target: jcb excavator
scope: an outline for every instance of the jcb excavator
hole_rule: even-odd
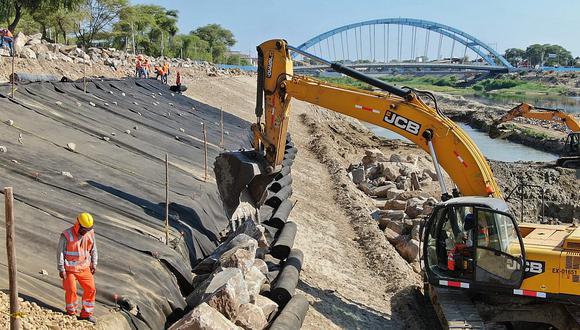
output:
[[[574,305],[580,302],[580,229],[572,226],[557,226],[517,223],[504,200],[488,163],[476,145],[466,133],[438,109],[434,96],[429,92],[392,86],[337,63],[332,63],[288,45],[285,40],[270,40],[258,46],[258,73],[256,107],[256,122],[251,126],[253,150],[223,153],[216,158],[215,171],[219,190],[229,215],[233,214],[241,203],[259,206],[264,195],[265,188],[282,164],[287,134],[290,106],[293,98],[311,103],[387,129],[406,137],[431,155],[442,192],[442,202],[435,207],[431,216],[424,222],[422,232],[422,264],[426,289],[444,326],[452,328],[483,328],[486,322],[509,322],[520,321],[552,324],[561,329],[577,327],[577,312]],[[293,63],[290,50],[328,65],[336,71],[369,84],[383,91],[377,92],[339,86],[293,74]],[[456,187],[450,192],[446,186],[441,167],[451,177]],[[428,106],[420,97],[432,100],[434,107]]]
[[[580,169],[580,120],[571,115],[566,113],[561,110],[539,107],[535,107],[526,103],[522,103],[509,111],[501,117],[493,122],[489,132],[490,137],[495,138],[501,135],[501,124],[512,120],[519,117],[543,120],[556,122],[564,124],[572,132],[567,135],[564,146],[560,153],[560,157],[556,162],[556,166]]]

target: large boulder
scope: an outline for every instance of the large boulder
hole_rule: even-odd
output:
[[[404,161],[403,157],[401,155],[395,154],[391,154],[389,161],[392,162],[399,163]]]
[[[28,39],[26,43],[26,45],[35,45],[43,43],[41,42],[42,38],[42,34],[40,33],[36,33],[38,34],[31,35]]]
[[[211,279],[209,285],[205,288],[205,292],[201,300],[214,308],[227,317],[232,320],[235,319],[238,313],[240,305],[250,302],[250,297],[241,270],[234,268],[225,268]]]
[[[396,249],[403,258],[409,262],[412,262],[416,260],[418,256],[419,250],[419,243],[418,241],[414,239],[409,239],[411,240],[402,240],[398,242],[395,247]]]
[[[191,329],[210,330],[237,330],[239,328],[215,309],[205,303],[202,303],[187,314],[169,328],[171,330],[187,330]]]
[[[262,309],[263,313],[267,320],[268,319],[276,312],[278,308],[278,306],[275,302],[268,298],[264,296],[260,295],[258,295],[255,300],[254,304]]]
[[[382,230],[389,229],[400,235],[401,234],[403,233],[404,228],[404,224],[400,221],[394,221],[387,217],[382,217],[379,221],[379,228]]]
[[[261,308],[253,304],[248,303],[240,306],[239,312],[236,321],[236,325],[240,326],[246,330],[261,330],[265,328],[267,324],[267,320]]]
[[[402,221],[405,217],[405,211],[401,210],[381,210],[379,213],[381,218],[386,218],[390,220],[397,221]]]
[[[430,197],[423,203],[422,208],[423,206],[423,215],[429,215],[432,213],[433,209],[438,202],[435,198],[431,197]]]
[[[243,246],[237,246],[227,251],[220,257],[219,262],[220,266],[227,268],[237,268],[241,270],[244,274],[250,270],[254,264],[257,245],[249,244]]]
[[[387,180],[391,181],[395,181],[400,174],[399,167],[396,163],[385,162],[381,162],[377,164],[379,165],[378,166],[381,171],[381,175],[385,177]]]
[[[351,171],[352,179],[353,183],[358,184],[364,181],[365,181],[365,171],[364,167],[356,167]]]
[[[384,206],[384,209],[389,210],[405,210],[407,202],[403,200],[404,201],[393,199],[388,201],[387,201]]]
[[[245,281],[248,293],[249,293],[251,303],[252,302],[256,302],[256,297],[260,294],[260,289],[264,283],[266,283],[267,279],[265,275],[256,267],[251,267],[245,275]]]
[[[37,55],[44,54],[45,54],[49,52],[47,45],[40,43],[36,44],[35,44],[30,47]]]
[[[30,48],[29,47],[25,47],[19,52],[19,56],[22,58],[33,59],[37,59],[36,53]]]
[[[400,199],[399,196],[405,192],[405,191],[398,189],[390,189],[387,194],[387,198],[390,199]]]
[[[28,40],[28,38],[23,32],[19,32],[15,37],[13,46],[16,53],[20,53],[26,44]]]
[[[357,185],[357,188],[364,192],[367,195],[371,195],[371,191],[373,188],[373,187],[370,183],[366,182],[362,182]]]
[[[423,204],[425,203],[425,199],[418,197],[414,197],[407,200],[407,205],[405,211],[406,214],[411,218],[415,218],[423,214]]]
[[[389,195],[389,190],[395,189],[396,188],[395,184],[394,184],[390,182],[386,182],[385,185],[377,187],[371,188],[370,195],[375,196],[381,198],[387,198]]]

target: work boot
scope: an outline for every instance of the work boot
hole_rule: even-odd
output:
[[[78,317],[79,320],[82,320],[90,322],[94,324],[96,324],[97,321],[95,317],[93,316],[90,316],[86,317]]]

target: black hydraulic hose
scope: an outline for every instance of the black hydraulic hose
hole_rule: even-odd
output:
[[[264,109],[263,108],[264,86],[264,79],[263,56],[261,48],[257,47],[258,58],[257,79],[257,83],[256,104],[255,113],[257,118],[261,118],[263,114]]]
[[[338,72],[383,90],[396,95],[403,98],[407,99],[411,98],[412,90],[408,89],[402,89],[388,84],[378,79],[371,77],[360,72],[356,70],[338,63],[329,61],[312,54],[305,51],[289,45],[287,45],[288,49],[319,62],[330,66],[334,70]]]
[[[378,79],[369,76],[349,67],[334,62],[330,65],[333,70],[338,72],[373,86],[406,99],[410,96],[412,91],[408,89],[402,89],[388,84]]]

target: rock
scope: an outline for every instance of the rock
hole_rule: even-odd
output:
[[[130,135],[131,133],[131,131],[129,130],[125,130],[125,133]]]
[[[14,121],[12,120],[8,120],[4,122],[9,126],[13,126],[14,125]]]
[[[384,233],[386,238],[391,244],[396,244],[394,243],[398,242],[400,235],[388,227],[384,229]]]
[[[404,191],[399,189],[394,188],[389,190],[388,191],[387,196],[385,196],[389,199],[399,199],[398,197],[404,193]]]
[[[73,177],[71,173],[66,171],[62,171],[61,174],[61,175],[72,179]]]
[[[385,177],[387,180],[391,181],[395,181],[400,174],[400,170],[396,163],[382,162],[377,164],[381,172],[381,175]]]
[[[376,148],[371,148],[373,149],[366,149],[365,151],[365,155],[379,161],[384,161],[386,158],[382,151]]]
[[[371,195],[371,190],[373,187],[370,183],[366,182],[362,182],[357,185],[357,188],[362,191],[367,195]]]
[[[39,43],[40,44],[35,44],[34,46],[30,47],[37,55],[38,56],[43,55],[47,57],[48,57],[49,50],[47,46]],[[40,57],[39,58],[40,60]]]
[[[211,330],[234,330],[239,328],[216,310],[207,304],[206,303],[202,303],[175,323],[168,329],[173,330],[186,330],[190,329]]]
[[[411,188],[414,190],[420,190],[422,186],[421,185],[419,181],[418,174],[414,172],[410,175]]]
[[[409,240],[403,240],[398,243],[395,247],[396,249],[403,258],[410,262],[412,262],[416,260],[419,252],[419,242],[416,240],[413,239]]]
[[[261,295],[258,295],[254,304],[262,309],[262,311],[266,319],[270,319],[270,316],[276,312],[278,308],[278,306],[275,302],[268,298]]]
[[[383,186],[382,186],[371,188],[370,194],[371,196],[375,196],[380,198],[384,198],[389,196],[389,191],[395,188],[396,188],[394,184],[389,182]]]
[[[366,170],[366,177],[371,180],[373,180],[379,178],[381,175],[381,171],[378,166],[373,165],[373,166],[368,167]],[[385,178],[381,177],[382,178],[384,179]]]
[[[399,189],[406,191],[411,190],[411,183],[410,179],[406,176],[402,176],[402,175],[395,180],[396,186]]]
[[[380,212],[381,218],[387,218],[394,221],[402,221],[405,217],[405,211],[401,210],[384,210]]]
[[[240,305],[250,302],[250,296],[247,289],[243,275],[241,270],[236,268],[224,268],[222,271],[215,274],[206,288],[202,300],[217,310],[229,319],[235,319],[237,315]]]
[[[365,181],[365,172],[364,167],[356,167],[358,168],[354,168],[351,172],[353,179],[353,183],[358,184],[364,181]]]
[[[261,308],[253,304],[247,304],[241,305],[235,324],[241,327],[246,330],[261,330],[265,328],[267,324],[267,320]]]
[[[389,159],[390,163],[391,162],[399,163],[404,161],[401,155],[396,154],[392,154]]]
[[[7,152],[7,147],[4,146],[0,146],[0,152],[5,153]]]
[[[375,179],[370,181],[370,182],[373,186],[380,187],[387,185],[391,185],[391,182],[386,180],[384,177],[379,177]],[[391,186],[395,187],[395,185],[393,185]]]
[[[432,213],[433,209],[438,202],[435,198],[431,197],[430,197],[423,203],[422,208],[423,206],[423,215],[429,215]]]
[[[421,197],[424,199],[430,197],[430,196],[428,193],[420,191],[404,191],[396,198],[399,200],[407,200],[414,197]]]
[[[384,206],[384,209],[389,210],[405,210],[407,202],[405,201],[403,201],[394,199],[386,202]]]
[[[64,54],[60,53],[58,54],[60,55],[57,55],[60,60],[65,62],[68,63],[73,63],[73,62],[72,58],[69,57]]]
[[[424,199],[418,197],[414,197],[407,200],[407,206],[405,210],[405,213],[411,218],[415,218],[423,214],[423,205],[425,201]]]
[[[255,302],[256,296],[260,294],[260,289],[264,283],[266,283],[267,279],[265,275],[256,267],[252,267],[245,273],[245,279],[246,287],[248,291],[250,298],[250,302]]]
[[[68,144],[67,142],[66,149],[72,152],[75,152],[76,148],[76,144],[72,142],[69,142]]]
[[[44,269],[40,269],[42,270],[38,273],[43,276],[47,276],[50,274]]]
[[[221,256],[219,260],[219,264],[223,267],[227,268],[231,267],[240,269],[244,274],[250,270],[254,263],[255,257],[255,250],[252,251],[244,249],[238,246],[231,249],[227,251]]]
[[[93,106],[91,107],[96,107],[96,104],[93,102],[89,102],[89,105]]]
[[[36,33],[38,34],[31,35],[26,43],[26,45],[34,45],[41,44],[42,34],[40,33]]]
[[[16,53],[20,53],[24,47],[28,40],[28,38],[24,33],[20,32],[16,35],[16,36],[14,40],[14,45],[13,43],[14,50]]]
[[[37,55],[36,54],[31,48],[25,47],[18,53],[19,55],[19,57],[29,59],[37,59]]]
[[[438,179],[436,171],[432,168],[428,168],[423,170],[423,173],[429,176],[434,181],[438,181]]]
[[[376,159],[370,157],[366,155],[362,158],[361,162],[364,168],[367,168],[372,166],[376,164]]]
[[[394,221],[390,219],[387,217],[382,217],[379,221],[379,228],[382,230],[389,229],[400,235],[401,234],[403,233],[403,223],[399,221]]]
[[[186,131],[182,128],[179,128],[179,131],[183,133],[184,132]]]
[[[420,238],[420,225],[416,225],[411,229],[411,233],[410,234],[412,239],[417,240],[417,242]]]
[[[268,267],[265,261],[261,259],[255,259],[254,262],[253,267],[255,267],[261,271],[264,274],[268,273]]]

